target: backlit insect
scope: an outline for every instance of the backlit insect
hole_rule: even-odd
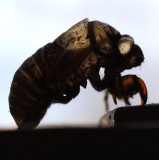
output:
[[[144,60],[144,56],[139,46],[135,44],[133,38],[128,35],[122,35],[114,28],[108,24],[97,21],[88,22],[88,19],[84,19],[70,28],[51,43],[47,44],[38,50],[30,57],[24,61],[24,62],[16,72],[13,78],[9,96],[9,101],[10,111],[19,129],[30,129],[34,128],[38,125],[45,114],[49,106],[53,103],[61,103],[65,104],[69,102],[79,94],[80,90],[80,86],[86,88],[87,84],[87,80],[89,80],[92,86],[99,91],[105,90],[113,82],[119,77],[121,72],[127,69],[139,66]],[[100,68],[104,68],[104,77],[101,79],[99,74]],[[145,99],[143,104],[147,103]]]
[[[129,99],[129,98],[133,98],[134,95],[138,93],[140,94],[141,100],[141,105],[142,107],[145,103],[146,105],[147,97],[147,89],[145,84],[143,80],[135,75],[125,75],[127,76],[117,77],[113,83],[109,85],[106,91],[105,99],[106,107],[107,112],[109,109],[108,99],[109,93],[112,95],[114,103],[117,104],[117,99],[121,100],[125,100],[124,101],[126,105],[131,105]]]

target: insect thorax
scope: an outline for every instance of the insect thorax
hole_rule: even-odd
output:
[[[63,84],[60,84],[56,85],[61,87],[63,85],[71,87],[72,85],[72,87],[76,86],[80,86],[82,82],[87,80],[89,77],[91,73],[92,69],[93,66],[97,64],[99,57],[99,56],[95,54],[95,53],[91,51],[91,52],[86,58],[76,71],[74,73],[67,77]]]

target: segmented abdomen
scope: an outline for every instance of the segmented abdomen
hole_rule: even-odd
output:
[[[48,51],[51,50],[52,45],[51,43],[41,48],[32,56],[27,59],[16,72],[13,79],[10,91],[9,99],[10,111],[16,122],[18,126],[21,126],[24,122],[25,119],[32,115],[30,115],[33,111],[36,106],[41,103],[44,103],[41,101],[40,103],[41,95],[43,94],[45,85],[44,73],[46,60],[50,52]],[[35,118],[41,119],[45,113],[44,109],[43,108],[41,112],[39,106],[39,115],[35,115],[34,119]]]

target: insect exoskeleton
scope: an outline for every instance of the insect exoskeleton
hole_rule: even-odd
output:
[[[38,50],[26,60],[22,64],[15,73],[10,89],[9,100],[10,111],[19,129],[29,129],[34,128],[38,125],[45,114],[49,106],[53,103],[61,103],[65,104],[69,102],[79,94],[81,86],[86,88],[88,79],[94,88],[99,91],[105,90],[111,83],[115,79],[120,76],[120,73],[125,70],[140,66],[144,59],[143,53],[139,46],[135,44],[133,38],[128,35],[122,35],[113,27],[105,23],[98,21],[93,21],[89,22],[87,18],[86,18],[73,26],[57,38],[52,42],[47,44]],[[99,74],[101,67],[104,68],[104,77],[101,79]]]
[[[144,81],[140,78],[135,75],[125,75],[120,77],[115,80],[114,81],[107,89],[105,99],[106,105],[106,109],[107,111],[109,107],[108,104],[108,94],[111,94],[113,98],[114,103],[117,104],[117,99],[121,100],[125,100],[124,101],[126,105],[131,105],[129,98],[133,98],[134,95],[138,93],[139,93],[141,100],[141,106],[144,106],[146,104],[147,100],[148,93],[147,92],[147,88]]]

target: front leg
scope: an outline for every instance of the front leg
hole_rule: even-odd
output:
[[[102,81],[99,74],[100,68],[94,68],[90,74],[89,79],[90,82],[93,88],[98,91],[101,91],[105,89],[102,83]]]
[[[104,75],[103,79],[101,79],[99,74],[100,70],[100,68],[98,67],[94,67],[94,68],[91,73],[89,79],[90,82],[94,89],[98,90],[96,91],[101,91],[106,89],[116,78],[121,76],[120,73],[113,70],[105,69]]]

